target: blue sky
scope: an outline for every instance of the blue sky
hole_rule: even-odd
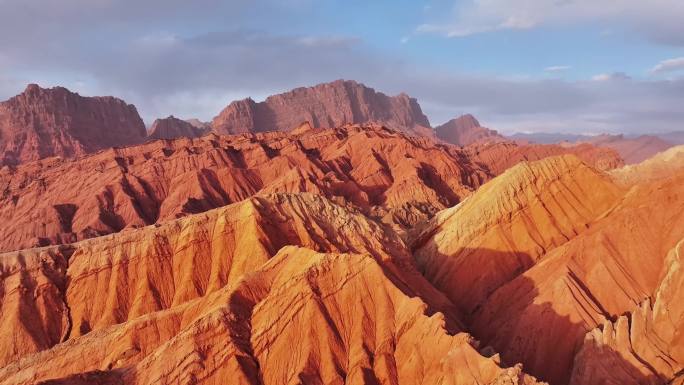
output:
[[[355,79],[390,95],[404,91],[417,98],[434,126],[465,112],[475,113],[484,124],[503,131],[622,132],[634,133],[684,130],[684,2],[678,0],[481,0],[403,1],[261,0],[251,1],[115,0],[0,0],[0,98],[4,99],[21,91],[29,81],[46,86],[63,85],[84,95],[115,95],[135,104],[146,121],[168,115],[210,119],[232,100],[249,96],[259,100],[272,93],[340,78]]]

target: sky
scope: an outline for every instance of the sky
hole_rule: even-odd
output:
[[[473,113],[483,125],[505,132],[638,133],[684,131],[684,0],[451,0],[433,1],[233,0],[0,0],[0,101],[19,93],[31,82],[45,87],[61,85],[86,96],[113,95],[135,104],[146,123],[168,115],[209,120],[233,100],[249,97],[259,101],[271,94],[339,79],[354,79],[389,95],[405,92],[416,98],[434,126],[465,113]]]

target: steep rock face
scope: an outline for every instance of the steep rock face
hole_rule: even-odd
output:
[[[502,369],[498,356],[484,357],[477,350],[478,343],[465,333],[451,334],[449,302],[427,284],[414,268],[401,240],[385,228],[329,203],[323,198],[307,194],[282,194],[256,199],[171,222],[160,227],[150,227],[74,244],[69,258],[67,300],[74,325],[66,341],[39,353],[26,355],[0,369],[0,384],[25,384],[51,380],[55,383],[146,384],[218,383],[228,378],[239,384],[327,383],[532,384],[537,382],[518,367]],[[292,243],[320,249],[323,253],[294,246],[279,246]],[[91,321],[92,330],[83,330],[83,319]],[[359,253],[339,254],[345,249]],[[124,316],[111,322],[113,316]]]
[[[427,224],[414,230],[411,243],[419,268],[434,285],[448,295],[464,314],[473,314],[492,293],[534,265],[548,250],[561,245],[585,230],[595,218],[613,206],[621,196],[621,190],[614,185],[608,176],[591,168],[575,157],[569,155],[528,163],[521,163],[483,186],[474,194],[459,205],[441,212]]]
[[[684,169],[684,146],[676,146],[660,153],[638,164],[630,165],[610,171],[615,179],[626,185],[646,182],[669,177],[680,170]]]
[[[339,383],[359,384],[378,383],[445,383],[449,384],[490,383],[519,380],[523,383],[535,383],[533,379],[516,370],[506,371],[500,369],[494,360],[481,357],[468,342],[468,336],[461,334],[453,337],[444,333],[439,316],[427,317],[422,314],[422,305],[419,300],[409,298],[395,288],[388,277],[373,259],[358,255],[319,254],[297,248],[285,248],[258,272],[242,282],[231,296],[231,309],[237,319],[221,334],[231,343],[211,349],[211,356],[226,357],[227,370],[218,371],[199,367],[189,373],[168,362],[178,356],[176,349],[180,348],[183,356],[193,357],[194,340],[207,334],[214,335],[211,324],[200,323],[197,331],[180,335],[168,345],[161,348],[156,359],[147,358],[135,367],[135,382],[142,384],[171,381],[179,376],[193,375],[203,383],[215,381],[238,369],[237,383],[252,384]],[[247,342],[231,329],[240,327],[239,322],[248,317],[250,322],[241,329],[250,338]],[[244,358],[232,364],[228,360],[235,355],[234,351]]]
[[[250,99],[232,102],[213,120],[212,125],[215,132],[221,134],[270,131],[289,131],[304,121],[309,121],[313,126],[324,128],[336,127],[346,124],[379,123],[396,130],[433,137],[428,120],[422,112],[416,100],[404,94],[390,97],[353,81],[338,80],[330,83],[326,83],[307,88],[298,88],[286,93],[270,96],[263,102],[258,103]]]
[[[519,144],[512,142],[491,142],[487,143],[475,143],[464,148],[471,159],[486,166],[492,174],[498,175],[516,164],[525,161],[533,161],[552,156],[572,154],[578,157],[586,163],[600,170],[609,170],[623,166],[625,164],[616,151],[608,148],[585,144],[569,146],[529,144]]]
[[[62,340],[68,335],[71,326],[69,320],[69,310],[65,300],[67,259],[71,253],[71,247],[64,246],[42,249],[34,249],[11,253],[0,254],[0,336],[0,366],[7,364],[17,357],[47,348]]]
[[[308,129],[298,133],[272,133],[226,137],[206,136],[202,138],[152,142],[139,146],[109,150],[74,161],[50,159],[0,171],[0,219],[14,223],[0,228],[0,251],[79,240],[204,211],[242,200],[255,194],[308,191],[321,194],[345,205],[350,205],[386,222],[401,227],[429,217],[432,213],[455,204],[490,177],[483,168],[470,162],[460,150],[436,145],[431,140],[414,138],[376,126],[350,126],[337,129],[323,130]]]
[[[128,145],[142,142],[146,134],[144,124],[134,106],[112,97],[83,97],[60,87],[45,89],[33,84],[28,86],[24,92],[0,104],[0,166],[6,164],[13,165],[19,163],[53,156],[70,157],[86,154],[108,147]]]
[[[52,159],[29,163],[15,169],[0,169],[0,219],[14,225],[0,227],[0,250],[10,250],[80,240],[204,211],[242,200],[256,194],[305,191],[319,193],[343,205],[349,205],[402,231],[444,209],[458,203],[483,183],[519,161],[540,159],[554,153],[541,146],[526,148],[511,143],[464,149],[437,143],[427,138],[417,138],[376,126],[349,126],[333,129],[314,129],[305,124],[291,133],[278,132],[229,136],[206,136],[201,138],[151,142],[143,145],[109,150],[73,161]]]
[[[587,229],[565,243],[548,251],[533,267],[493,292],[472,317],[471,327],[474,335],[501,352],[503,359],[523,362],[529,372],[553,383],[569,383],[573,366],[580,366],[573,355],[579,350],[587,332],[632,310],[635,305],[654,295],[669,251],[684,237],[684,192],[681,188],[684,176],[681,172],[677,177],[631,188],[615,207],[599,216]],[[621,358],[620,366],[631,367],[626,356]],[[649,380],[650,375],[635,378],[635,382]],[[630,373],[641,373],[639,367]]]
[[[614,322],[607,320],[601,326],[587,333],[581,349],[576,357],[571,380],[571,384],[627,383],[637,378],[640,384],[651,384],[666,383],[684,370],[684,305],[681,300],[681,294],[684,289],[684,279],[683,260],[681,254],[684,248],[684,241],[680,241],[667,256],[658,287],[655,292],[654,303],[648,298],[626,315],[622,315]]]
[[[633,383],[668,382],[682,367],[675,348],[682,342],[673,333],[681,319],[673,294],[664,295],[658,308],[666,316],[647,315],[650,304],[635,311],[636,305],[657,296],[659,284],[676,263],[666,261],[666,257],[684,236],[684,170],[680,169],[668,178],[627,185],[615,183],[611,177],[564,156],[517,166],[486,184],[458,206],[444,211],[411,233],[410,240],[419,267],[430,281],[445,292],[461,310],[467,326],[474,336],[500,353],[504,362],[522,362],[529,373],[555,384],[575,383],[604,384],[632,377]],[[618,321],[622,342],[630,323],[636,329],[630,345],[613,343],[606,328],[619,329],[613,323],[625,313],[633,313],[632,321]],[[602,325],[604,331],[592,332],[581,350],[586,333]],[[663,285],[677,291],[678,284],[668,283]]]
[[[162,119],[156,119],[150,128],[148,134],[148,139],[171,139],[183,137],[193,138],[201,136],[207,131],[189,122],[170,116]]]
[[[617,151],[627,164],[634,164],[639,163],[647,159],[660,152],[664,151],[673,146],[673,144],[665,141],[655,136],[645,135],[634,138],[626,138],[622,135],[600,135],[586,140],[587,143],[593,144],[598,146],[611,148]]]
[[[482,127],[476,118],[469,114],[467,114],[451,120],[435,128],[435,133],[437,137],[449,143],[461,146],[466,146],[481,141],[489,142],[494,141],[503,141],[506,139],[497,133],[497,131]]]
[[[15,341],[22,350],[7,346],[1,364],[29,352],[46,349],[60,342],[93,332],[149,314],[171,308],[235,285],[244,275],[256,270],[285,245],[299,245],[326,252],[358,252],[367,254],[382,262],[385,269],[392,272],[397,287],[420,297],[430,306],[431,312],[442,311],[451,329],[460,324],[449,301],[429,284],[413,267],[412,260],[400,238],[358,213],[352,213],[314,194],[276,194],[249,200],[178,220],[64,246],[4,254],[9,277],[2,281],[6,288],[0,322],[24,327],[30,333]],[[27,289],[46,293],[48,299],[36,298],[23,289],[31,282],[35,283]]]
[[[64,384],[88,380],[98,383],[150,384],[154,383],[177,384],[187,383],[212,384],[231,379],[231,383],[242,384],[345,383],[350,384],[387,383],[462,384],[536,384],[535,380],[521,371],[520,367],[502,369],[496,357],[485,358],[473,347],[474,341],[466,334],[448,335],[440,314],[424,315],[425,304],[419,298],[412,298],[392,284],[395,279],[375,258],[361,254],[325,254],[291,246],[284,248],[263,266],[237,283],[189,305],[181,305],[106,329],[106,332],[90,334],[21,360],[0,370],[0,383],[24,384],[52,379]]]

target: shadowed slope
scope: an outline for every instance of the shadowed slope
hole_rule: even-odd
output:
[[[556,149],[522,147],[508,143],[492,148],[463,150],[453,146],[438,144],[426,138],[417,138],[376,126],[347,126],[335,129],[298,129],[291,133],[278,132],[232,136],[209,135],[201,138],[156,141],[142,145],[108,150],[75,160],[48,159],[11,168],[0,169],[0,220],[14,225],[0,227],[0,250],[10,250],[59,243],[66,243],[138,227],[236,202],[257,194],[306,191],[321,194],[340,204],[357,208],[365,214],[402,230],[431,217],[435,212],[456,204],[487,180],[521,160],[542,158],[555,153]],[[570,150],[557,147],[565,153]]]
[[[48,301],[16,289],[3,291],[3,304],[18,303],[23,306],[3,306],[0,322],[27,328],[31,333],[16,342],[23,350],[19,351],[8,344],[2,352],[2,362],[7,362],[26,353],[47,348],[57,343],[155,312],[174,307],[233,285],[244,275],[257,269],[285,245],[299,245],[326,252],[359,252],[374,256],[398,280],[394,283],[399,289],[422,297],[430,307],[430,312],[445,312],[450,330],[458,324],[457,317],[447,299],[430,285],[413,267],[412,260],[400,238],[358,213],[349,212],[319,196],[310,194],[277,194],[263,197],[255,197],[240,203],[163,224],[80,242],[68,248],[58,247],[9,253],[1,256],[4,262],[21,264],[8,270],[9,275],[3,279],[4,286],[14,289],[16,280],[42,280]],[[49,265],[50,257],[58,267],[55,271],[43,272]],[[67,268],[64,253],[61,249],[69,251]],[[27,255],[33,256],[29,263],[22,263]]]
[[[437,215],[422,234],[413,238],[417,261],[428,278],[446,293],[462,310],[471,311],[468,324],[475,336],[498,351],[506,362],[523,362],[529,372],[554,384],[569,383],[574,367],[573,383],[591,384],[618,383],[631,375],[636,383],[661,383],[672,378],[681,362],[657,352],[670,352],[678,343],[676,338],[656,337],[657,343],[633,343],[638,360],[622,352],[612,362],[624,371],[609,369],[610,354],[597,355],[588,342],[581,355],[575,357],[587,332],[633,309],[646,298],[654,297],[666,267],[665,257],[684,235],[684,174],[623,190],[612,183],[608,176],[581,164],[570,167],[550,167],[565,158],[550,158],[530,165],[520,165],[490,182],[460,205]],[[526,178],[507,178],[526,167],[554,172],[534,173],[526,188],[498,188]],[[662,302],[661,308],[677,312],[672,295],[669,300]],[[604,340],[593,338],[615,352],[619,350],[609,337]],[[472,247],[485,246],[496,251],[473,252]],[[457,298],[464,290],[469,293],[466,300]],[[671,327],[659,332],[667,336]],[[644,333],[634,332],[642,341]],[[506,210],[511,204],[517,211]],[[467,259],[474,254],[478,259]]]
[[[410,240],[418,266],[428,279],[451,298],[465,314],[471,314],[497,288],[533,266],[546,251],[560,245],[585,230],[590,222],[615,204],[622,193],[607,176],[589,167],[574,156],[563,156],[518,165],[488,183],[459,205],[441,212],[428,223],[415,229]],[[485,254],[474,252],[481,249],[502,252],[502,258],[494,259]]]
[[[431,140],[414,138],[376,126],[351,126],[337,129],[222,137],[209,135],[202,138],[152,142],[138,146],[109,150],[73,161],[51,159],[0,170],[0,219],[14,223],[0,229],[0,249],[6,250],[79,240],[203,211],[239,201],[256,194],[308,191],[321,194],[342,204],[355,207],[370,215],[400,227],[428,217],[431,213],[454,204],[488,178],[487,173],[472,163],[459,151],[435,146]]]
[[[671,176],[684,168],[684,146],[676,146],[660,153],[638,164],[630,165],[616,169],[611,172],[615,179],[624,184],[629,185],[648,182],[653,180],[666,178]]]
[[[501,369],[497,355],[486,359],[476,351],[477,343],[465,333],[449,335],[444,314],[425,315],[429,306],[413,292],[399,289],[395,284],[402,281],[402,269],[394,272],[386,267],[388,263],[365,254],[324,254],[293,246],[286,246],[267,262],[239,280],[205,296],[74,338],[49,350],[25,357],[0,370],[0,384],[22,384],[66,377],[53,383],[77,383],[91,380],[95,383],[164,384],[216,384],[229,379],[236,384],[289,384],[344,383],[348,384],[411,383],[438,384],[535,384],[535,380],[522,372],[520,367]]]
[[[135,107],[113,97],[83,97],[64,88],[58,87],[46,89],[31,83],[24,92],[6,101],[0,103],[0,165],[14,165],[19,163],[53,156],[70,157],[81,155],[109,147],[135,144],[143,141],[146,133],[144,124]]]
[[[213,131],[220,134],[232,134],[250,132],[279,131],[289,131],[304,121],[309,121],[313,126],[327,128],[349,124],[362,124],[377,123],[403,132],[430,137],[434,136],[428,120],[416,100],[403,93],[399,95],[391,97],[354,81],[338,80],[333,82],[320,84],[312,87],[303,87],[281,94],[269,96],[265,101],[259,102],[249,99],[232,102],[212,120]]]

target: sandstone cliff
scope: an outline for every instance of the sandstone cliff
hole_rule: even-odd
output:
[[[0,170],[0,244],[3,250],[48,245],[0,254],[0,384],[85,384],[220,383],[226,379],[243,384],[319,383],[534,384],[537,378],[556,384],[680,383],[683,365],[681,327],[683,310],[678,301],[683,281],[679,256],[684,235],[684,170],[675,149],[639,165],[604,173],[622,162],[613,150],[591,146],[521,145],[510,142],[480,142],[461,147],[375,125],[349,125],[325,130],[305,122],[288,131],[159,140],[72,159],[50,158]]]
[[[0,219],[14,225],[0,227],[0,251],[59,243],[66,243],[150,224],[219,207],[260,193],[314,191],[342,204],[351,206],[402,231],[446,208],[455,205],[486,181],[521,160],[535,160],[557,153],[570,153],[569,149],[499,144],[495,147],[462,149],[437,143],[427,138],[418,138],[376,126],[350,126],[333,129],[314,129],[307,124],[290,133],[278,132],[229,136],[206,136],[202,138],[152,142],[137,146],[108,150],[76,160],[48,159],[23,165],[15,169],[0,169]]]
[[[183,137],[193,138],[201,136],[207,132],[205,129],[201,128],[200,123],[194,122],[195,124],[171,116],[161,119],[156,119],[148,131],[147,139],[171,139]]]
[[[478,142],[506,141],[505,137],[500,136],[497,131],[482,127],[474,116],[467,114],[451,120],[435,128],[435,133],[437,137],[449,143],[461,146],[466,146]]]
[[[215,132],[221,134],[270,131],[289,131],[304,121],[309,121],[315,127],[327,128],[350,124],[378,123],[399,131],[428,136],[433,136],[428,119],[422,112],[416,100],[405,94],[391,97],[353,81],[339,80],[306,88],[298,88],[288,92],[268,97],[265,101],[257,103],[251,99],[232,102],[213,120],[212,125]]]
[[[15,290],[4,292],[3,302],[19,301],[26,305],[1,309],[3,323],[35,321],[36,333],[51,325],[46,317],[58,317],[64,326],[48,344],[30,343],[36,334],[21,335],[20,346],[33,347],[35,354],[3,345],[3,360],[10,363],[0,369],[0,384],[25,384],[53,380],[57,383],[102,383],[150,384],[215,383],[228,379],[237,384],[327,383],[532,384],[537,382],[518,367],[503,369],[498,356],[486,357],[478,352],[478,343],[460,330],[451,303],[418,274],[402,241],[388,229],[312,194],[276,194],[166,223],[60,247],[3,255],[3,261],[17,261],[20,267],[9,277],[39,277],[48,260],[55,260],[56,300],[44,307],[45,299]],[[27,265],[25,255],[42,255],[43,263],[33,259]],[[52,284],[46,281],[42,289],[50,296]]]
[[[677,289],[673,249],[684,236],[684,197],[682,169],[668,178],[626,186],[616,184],[610,176],[594,170],[570,158],[549,158],[538,162],[517,166],[485,185],[464,202],[439,214],[430,222],[417,228],[412,237],[412,244],[420,270],[458,306],[469,329],[484,344],[492,346],[508,362],[522,362],[528,372],[553,384],[664,383],[674,378],[683,365],[678,352],[680,341],[673,333],[679,322],[679,305],[673,303]],[[652,313],[648,299],[657,297],[662,292],[659,308],[661,319]],[[628,320],[619,317],[631,313],[631,333]],[[663,292],[662,285],[672,289]],[[590,331],[601,326],[603,331]]]
[[[6,101],[0,103],[0,166],[7,164],[14,165],[19,163],[53,156],[68,157],[78,156],[109,147],[129,145],[142,142],[146,134],[144,124],[134,106],[112,97],[83,97],[62,87],[46,89],[31,83],[24,92]]]
[[[648,135],[644,135],[634,138],[628,138],[621,135],[599,135],[583,141],[585,142],[603,147],[611,148],[618,152],[627,164],[634,164],[639,163],[673,146],[673,144],[665,141],[655,136]]]

